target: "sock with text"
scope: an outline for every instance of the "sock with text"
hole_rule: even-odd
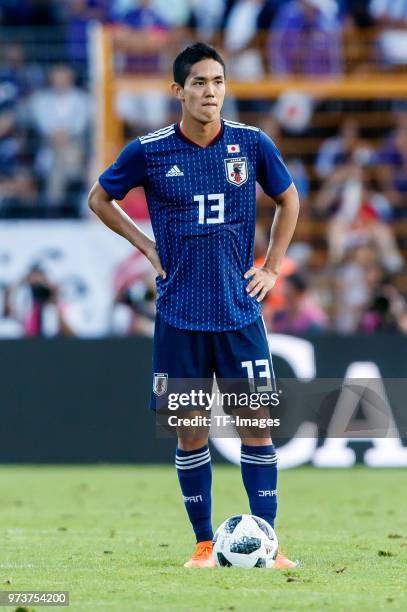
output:
[[[248,496],[251,513],[264,519],[273,527],[277,509],[277,458],[274,445],[258,446],[241,445],[241,469],[243,482]]]
[[[203,541],[212,540],[213,534],[211,520],[211,494],[212,474],[210,454],[208,444],[196,450],[188,451],[177,448],[175,460],[179,482],[182,492],[186,510],[195,533],[197,542]]]

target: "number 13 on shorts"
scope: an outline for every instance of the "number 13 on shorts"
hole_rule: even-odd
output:
[[[256,391],[260,392],[265,391],[273,391],[273,380],[271,375],[270,364],[269,359],[259,359],[254,361],[242,361],[241,364],[242,368],[245,368],[247,372],[247,376],[249,380],[251,391]],[[265,385],[259,386],[255,390],[254,380],[258,378],[265,378],[268,383]]]

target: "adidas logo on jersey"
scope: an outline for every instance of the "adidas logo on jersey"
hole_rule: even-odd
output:
[[[180,176],[184,176],[184,173],[179,169],[177,165],[173,165],[170,170],[166,173],[166,177]]]

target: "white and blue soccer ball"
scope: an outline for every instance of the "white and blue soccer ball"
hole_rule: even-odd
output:
[[[277,537],[272,527],[263,519],[253,515],[244,514],[231,517],[224,521],[216,531],[213,540],[213,554],[218,567],[238,567],[247,569],[256,568],[268,568],[273,567],[278,551],[278,544]]]

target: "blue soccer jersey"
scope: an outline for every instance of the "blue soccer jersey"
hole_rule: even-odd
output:
[[[253,251],[256,210],[256,180],[270,197],[279,194],[288,188],[292,180],[273,141],[258,128],[222,119],[221,131],[208,146],[202,147],[186,138],[178,125],[174,124],[130,142],[123,150],[117,159],[99,178],[100,184],[112,198],[122,199],[132,187],[144,186],[158,253],[167,276],[165,280],[157,277],[157,311],[168,324],[183,329],[207,331],[224,331],[242,328],[251,324],[260,315],[260,304],[245,291],[249,281],[243,278],[244,274],[253,264]]]

